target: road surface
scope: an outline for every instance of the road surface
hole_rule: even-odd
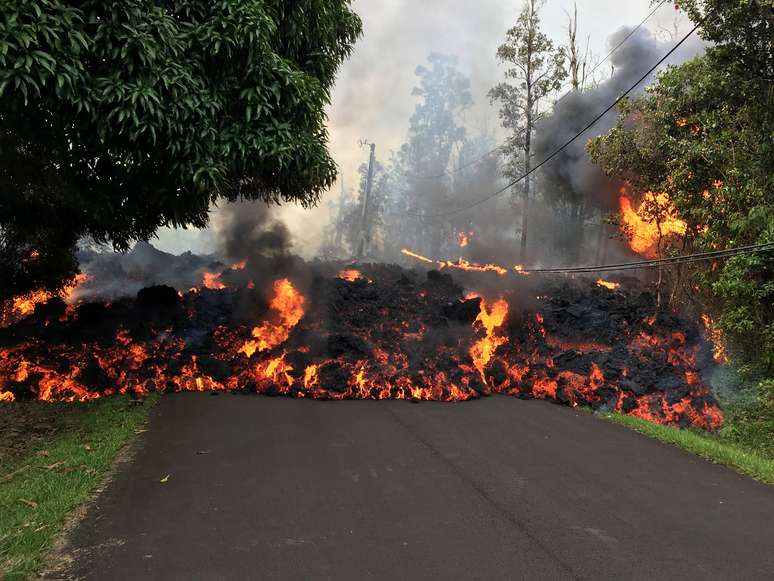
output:
[[[120,467],[114,479],[71,535],[70,565],[49,577],[97,580],[383,580],[734,579],[774,579],[774,489],[582,412],[546,403],[497,397],[461,404],[386,402],[321,402],[236,395],[184,394],[164,397],[153,411],[148,432],[142,435],[133,461]]]

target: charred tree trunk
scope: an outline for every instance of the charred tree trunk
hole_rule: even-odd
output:
[[[581,67],[577,39],[577,24],[578,20],[577,11],[577,4],[574,4],[574,15],[570,18],[568,26],[569,44],[570,63],[571,83],[573,90],[578,91],[580,88],[580,76],[579,72]]]

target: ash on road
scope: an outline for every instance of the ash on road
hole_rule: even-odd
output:
[[[51,577],[103,580],[382,579],[774,579],[774,489],[581,412],[544,403],[497,397],[461,404],[351,401],[326,402],[233,395],[181,394],[162,398],[132,463],[124,465],[70,537],[71,565]]]

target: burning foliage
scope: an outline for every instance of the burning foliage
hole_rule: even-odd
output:
[[[657,317],[654,299],[648,292],[612,292],[587,279],[558,284],[542,283],[538,299],[536,277],[518,278],[508,291],[491,298],[465,293],[450,276],[433,269],[425,276],[393,266],[361,266],[361,270],[338,271],[322,265],[308,278],[279,277],[267,290],[243,286],[180,292],[164,285],[141,290],[135,299],[68,307],[57,298],[36,307],[26,318],[0,330],[0,401],[35,398],[62,401],[89,400],[106,394],[222,390],[325,399],[386,399],[462,401],[497,393],[622,412],[669,424],[715,429],[722,425],[721,411],[698,373],[703,365],[712,363],[712,353],[699,327],[662,312]]]
[[[635,210],[629,192],[629,188],[625,187],[621,191],[619,202],[622,225],[629,238],[629,245],[633,251],[648,258],[654,258],[659,254],[659,250],[662,240],[672,235],[684,236],[687,230],[687,224],[677,216],[677,212],[668,195],[664,192],[658,193],[648,192],[644,194],[642,203]]]

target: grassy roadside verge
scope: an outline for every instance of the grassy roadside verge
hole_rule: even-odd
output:
[[[629,428],[665,443],[676,446],[706,459],[714,463],[727,466],[763,482],[774,484],[774,459],[765,454],[760,453],[749,445],[724,440],[722,434],[714,434],[691,430],[682,430],[675,428],[656,424],[634,417],[611,413],[598,414],[609,421]]]
[[[24,410],[27,417],[41,416],[47,421],[57,423],[48,436],[31,441],[0,460],[0,578],[10,581],[26,579],[38,571],[43,558],[71,513],[82,504],[102,481],[118,452],[136,436],[155,400],[155,396],[148,398],[143,406],[130,406],[126,397],[110,397],[82,404],[52,404],[41,402],[27,402],[13,405],[29,406]],[[0,405],[0,414],[5,412]]]

